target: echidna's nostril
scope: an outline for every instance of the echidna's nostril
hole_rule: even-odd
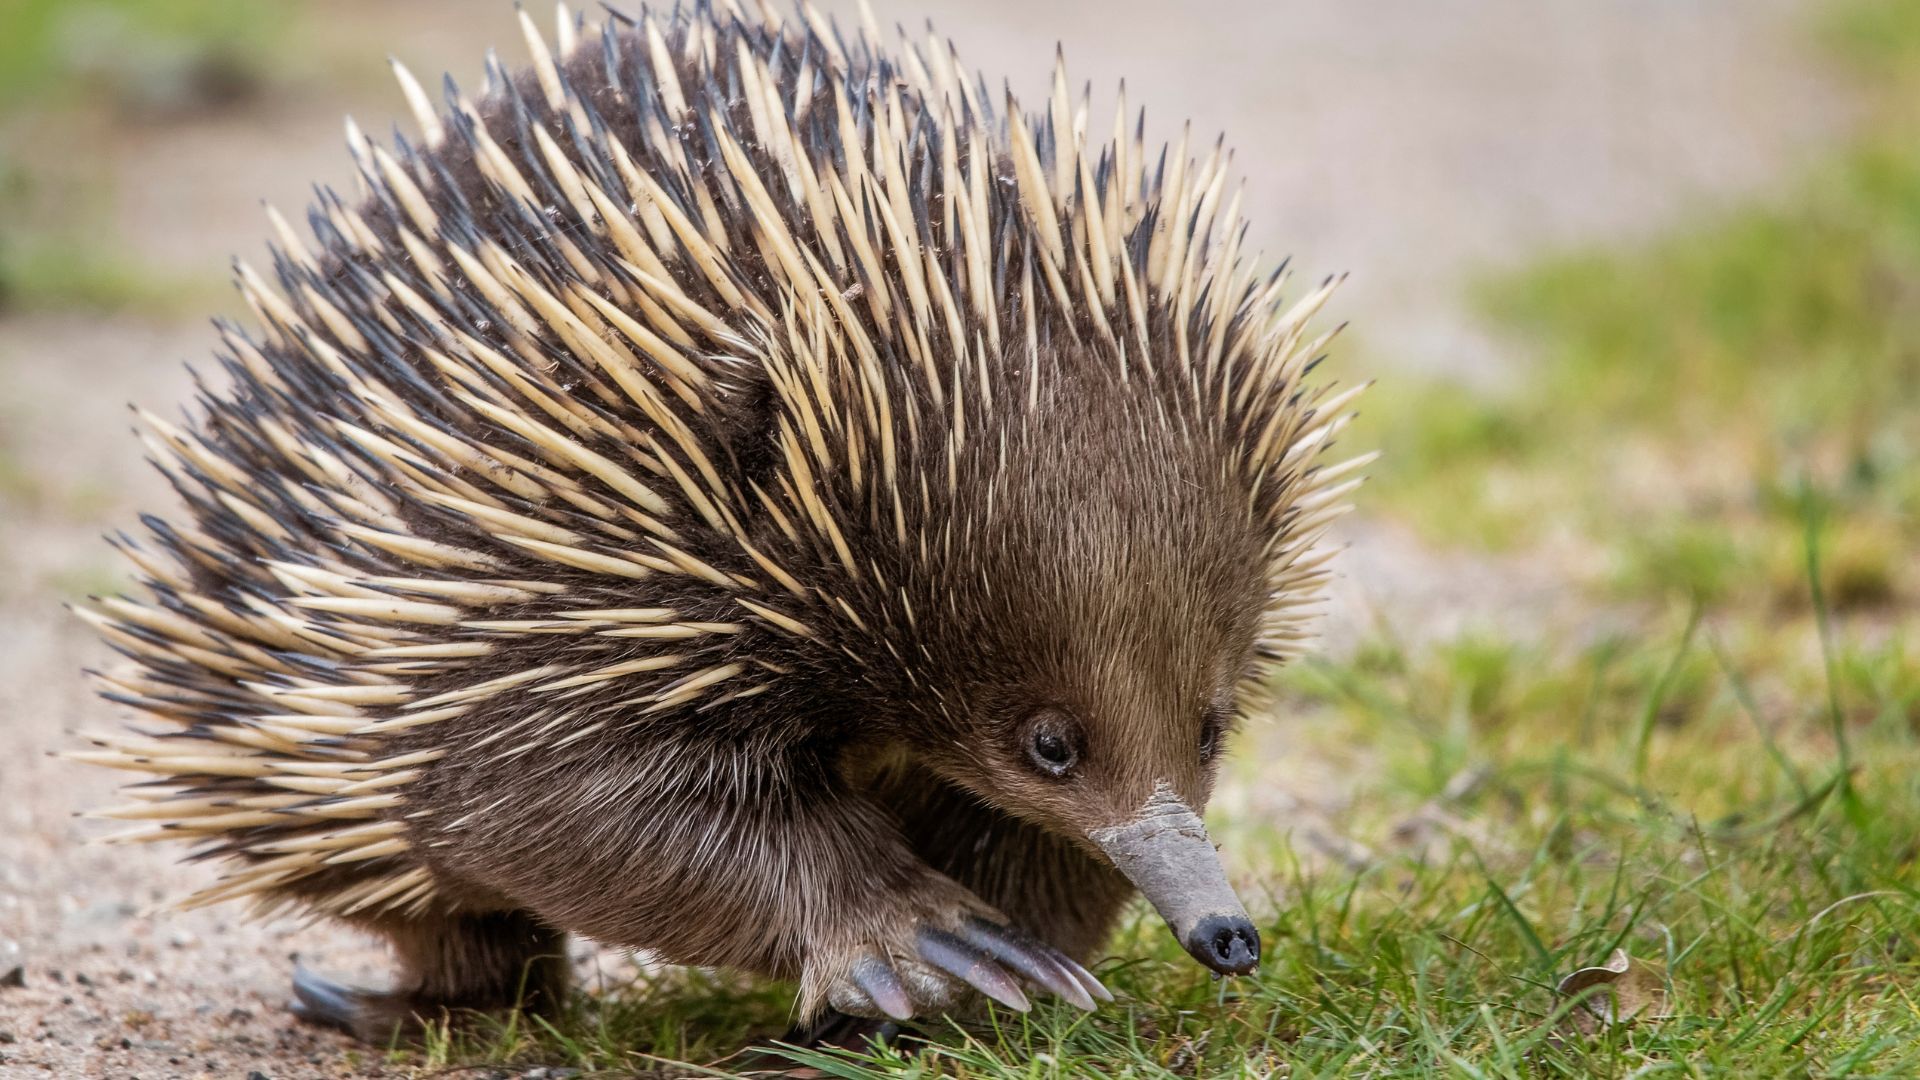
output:
[[[1240,916],[1215,915],[1203,919],[1188,936],[1185,943],[1190,953],[1211,969],[1222,974],[1245,974],[1257,968],[1260,948],[1258,933],[1249,920]]]

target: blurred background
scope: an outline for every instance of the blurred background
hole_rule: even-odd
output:
[[[967,61],[1037,101],[1059,42],[1104,117],[1120,80],[1163,140],[1189,124],[1197,150],[1224,132],[1246,186],[1251,247],[1291,259],[1303,286],[1348,271],[1330,318],[1352,321],[1328,370],[1342,382],[1376,379],[1348,445],[1386,451],[1350,522],[1322,655],[1285,677],[1281,715],[1251,726],[1214,816],[1242,877],[1281,906],[1309,879],[1402,864],[1433,896],[1411,924],[1444,951],[1449,913],[1497,878],[1430,868],[1433,852],[1468,850],[1489,867],[1528,867],[1550,839],[1636,870],[1636,906],[1589,910],[1578,856],[1507,905],[1520,920],[1476,947],[1545,976],[1650,925],[1723,945],[1686,954],[1712,969],[1690,992],[1705,1016],[1736,1007],[1723,973],[1788,926],[1853,891],[1905,888],[1919,813],[1920,658],[1920,5],[1906,0],[1294,0],[1189,4],[896,0],[880,16],[954,37]],[[516,65],[526,53],[505,0],[5,0],[0,3],[0,978],[19,965],[24,988],[0,989],[0,1062],[64,1075],[242,1075],[345,1075],[387,1067],[280,1017],[289,953],[373,969],[378,958],[342,933],[215,912],[150,918],[147,909],[205,876],[165,851],[79,848],[74,812],[105,800],[112,778],[45,759],[73,730],[117,723],[76,674],[104,654],[59,605],[126,581],[98,535],[170,500],[127,431],[128,401],[172,415],[213,342],[208,316],[245,314],[227,281],[232,258],[265,261],[263,200],[299,221],[316,183],[352,189],[340,124],[349,112],[375,137],[405,112],[385,58],[475,87],[488,46]],[[1802,837],[1793,857],[1758,860],[1721,894],[1686,865],[1689,820]],[[1794,957],[1771,985],[1792,988],[1832,956],[1859,957],[1849,938]],[[1461,971],[1462,1000],[1500,993],[1498,973]],[[1912,934],[1911,910],[1875,928]],[[1913,974],[1906,953],[1871,969]]]

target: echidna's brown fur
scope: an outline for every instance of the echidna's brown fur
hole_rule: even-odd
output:
[[[1147,151],[1123,111],[1109,141],[1093,136],[1061,73],[1043,113],[1001,102],[936,38],[880,55],[872,31],[849,43],[810,9],[794,20],[721,6],[663,18],[611,18],[596,36],[562,9],[557,50],[522,16],[535,63],[515,79],[495,68],[478,103],[447,85],[444,114],[401,72],[425,145],[378,146],[348,125],[365,197],[321,196],[306,240],[275,213],[277,290],[241,264],[239,282],[265,333],[222,327],[226,376],[183,424],[142,413],[145,441],[188,509],[115,541],[142,570],[145,597],[99,600],[81,612],[132,664],[99,676],[105,694],[158,722],[144,735],[101,735],[85,760],[155,775],[109,816],[144,822],[128,839],[186,839],[228,868],[194,903],[240,898],[346,917],[394,938],[419,1001],[488,1003],[509,995],[563,929],[687,961],[797,976],[817,1006],[864,942],[896,943],[898,926],[990,905],[1074,955],[1095,948],[1127,888],[1074,833],[1135,808],[1157,782],[1204,803],[1212,755],[1192,752],[1236,695],[1245,712],[1269,665],[1295,651],[1326,557],[1316,546],[1358,464],[1317,465],[1350,400],[1302,381],[1323,342],[1303,329],[1332,286],[1283,308],[1280,275],[1255,276],[1221,152]],[[1040,704],[1071,708],[1090,725],[1089,778],[1067,790],[1019,772],[995,747],[1016,719]]]

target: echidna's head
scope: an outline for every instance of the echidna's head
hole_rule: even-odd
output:
[[[1064,387],[1012,436],[1006,460],[984,453],[973,482],[955,497],[950,520],[974,523],[950,584],[955,602],[938,629],[957,737],[928,748],[941,770],[1008,812],[1095,845],[1143,890],[1190,953],[1217,972],[1244,973],[1258,962],[1259,937],[1222,877],[1219,861],[1197,817],[1209,800],[1221,751],[1237,717],[1240,685],[1258,675],[1257,640],[1268,591],[1262,549],[1268,538],[1248,510],[1248,492],[1221,467],[1224,447],[1207,434],[1166,424],[1127,396],[1081,387]]]

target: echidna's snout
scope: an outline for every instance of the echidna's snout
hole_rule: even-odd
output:
[[[1246,915],[1210,915],[1200,921],[1182,940],[1184,947],[1204,965],[1221,974],[1246,974],[1258,967],[1260,944],[1257,930]]]
[[[1203,965],[1222,975],[1246,974],[1257,968],[1260,951],[1259,934],[1228,883],[1214,847],[1199,816],[1164,784],[1129,822],[1094,830],[1088,836],[1156,908],[1182,946]]]

